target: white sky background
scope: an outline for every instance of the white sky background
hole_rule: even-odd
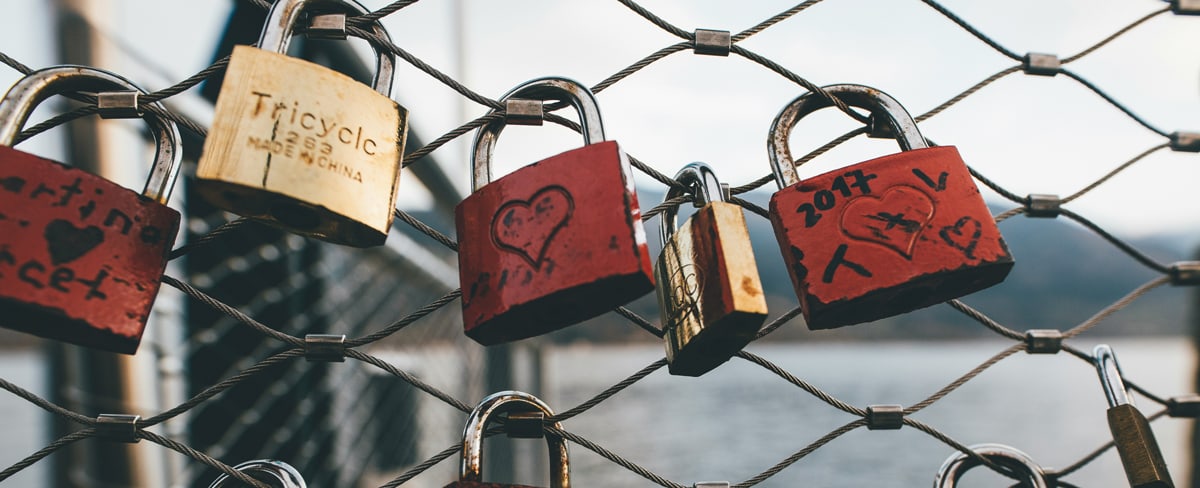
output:
[[[384,19],[395,44],[492,99],[527,79],[550,75],[568,76],[590,86],[655,51],[679,41],[614,0],[463,0],[461,38],[455,26],[454,0],[423,0]],[[1166,142],[1063,74],[1050,79],[1016,72],[920,125],[924,135],[942,145],[957,145],[967,163],[1011,192],[1071,194],[1148,148]],[[804,89],[743,57],[698,56],[684,50],[657,62],[598,94],[609,138],[619,141],[626,151],[668,175],[689,161],[708,161],[724,182],[737,186],[769,173],[765,141],[772,118]],[[917,0],[827,0],[740,43],[817,84],[861,83],[885,90],[915,114],[923,113],[996,72],[1015,64]],[[1165,131],[1200,130],[1200,18],[1162,14],[1069,66],[1151,123]],[[112,60],[101,67],[123,73],[149,90],[161,89],[206,67],[232,3],[224,0],[110,0],[112,16],[93,20],[135,53],[112,44]],[[1156,0],[1010,0],[1002,2],[944,0],[940,3],[1012,51],[1073,55],[1166,3]],[[1195,243],[1200,214],[1195,188],[1200,179],[1200,155],[1161,150],[1067,207],[1123,236],[1169,232]],[[410,129],[427,142],[487,111],[400,59],[393,96],[410,110]],[[682,29],[709,28],[738,32],[792,6],[796,1],[644,0],[639,3]],[[0,26],[0,50],[35,68],[54,64],[49,2],[13,2]],[[509,127],[499,141],[495,161],[498,174],[582,144],[579,136],[552,123],[543,127]],[[793,152],[801,155],[855,126],[848,118],[829,108],[801,121],[792,139]],[[858,138],[799,169],[804,177],[898,150],[893,142]],[[468,135],[432,153],[461,189],[468,187]],[[427,206],[427,196],[410,174],[402,177],[401,207]],[[51,132],[21,148],[50,157],[60,156],[59,136]],[[205,122],[210,120],[192,91],[169,100]],[[0,68],[0,86],[16,80],[15,71]],[[642,186],[658,184],[640,172],[635,177]],[[386,5],[385,0],[367,0],[369,9]],[[464,51],[461,64],[454,48],[461,39]],[[998,202],[1001,198],[985,189],[987,199]]]

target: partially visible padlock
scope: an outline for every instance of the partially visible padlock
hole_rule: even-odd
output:
[[[273,488],[307,488],[305,481],[299,472],[292,466],[282,461],[262,459],[244,462],[233,467],[259,481],[265,482]],[[223,473],[210,484],[208,488],[221,488],[234,486],[237,480],[227,474]]]
[[[1136,488],[1170,488],[1174,486],[1153,432],[1146,417],[1133,405],[1130,393],[1126,388],[1118,362],[1110,346],[1101,344],[1095,347],[1093,353],[1095,363],[1109,406],[1107,417],[1113,439],[1131,487]]]
[[[970,450],[995,463],[1012,470],[1020,477],[1022,488],[1048,488],[1049,485],[1045,471],[1025,453],[1015,448],[1000,444],[988,444],[969,445]],[[939,469],[934,481],[934,488],[955,488],[963,475],[970,469],[980,465],[978,460],[961,452],[956,452],[947,459]]]
[[[676,231],[676,210],[673,206],[662,213],[660,226],[663,249],[655,267],[659,304],[665,331],[664,337],[670,373],[676,375],[699,376],[727,361],[753,339],[766,317],[767,307],[753,253],[749,234],[741,207],[725,201],[724,188],[708,165],[699,162],[686,165],[674,176],[680,183],[691,188],[695,196],[694,205],[701,208]],[[664,198],[670,200],[684,193],[673,187]]]
[[[374,45],[378,58],[373,89],[338,72],[286,54],[293,27],[306,11],[321,9],[361,15],[368,11],[354,0],[277,0],[271,8],[257,47],[235,46],[214,111],[214,120],[196,170],[196,190],[220,208],[301,234],[356,247],[383,245],[391,225],[407,127],[407,111],[389,98],[393,76],[394,56],[382,46]],[[378,22],[372,24],[373,33],[388,39],[387,33]]]
[[[94,174],[9,147],[36,106],[52,94],[117,91],[145,93],[125,78],[101,70],[77,66],[58,66],[35,71],[15,83],[0,102],[0,312],[0,326],[88,347],[129,354],[135,353],[159,289],[161,276],[179,226],[180,214],[166,205],[180,165],[180,136],[174,123],[148,113],[144,115],[158,144],[155,161],[144,189],[140,194]]]
[[[545,437],[549,445],[551,476],[551,488],[570,488],[569,454],[565,442],[560,436],[544,434],[539,421],[554,416],[549,406],[534,396],[527,393],[516,391],[502,391],[488,396],[472,411],[464,429],[460,465],[460,480],[447,484],[445,488],[533,488],[527,485],[488,483],[483,481],[482,471],[483,439],[490,422],[503,413],[509,414],[509,423],[516,423],[516,415],[520,414],[523,418],[522,422],[536,419],[539,423],[536,429],[523,428],[520,437]],[[561,425],[556,422],[551,426],[561,430]],[[509,436],[516,437],[513,432],[510,425]]]
[[[848,105],[870,110],[873,125],[886,121],[904,151],[800,180],[788,148],[788,137],[798,120],[809,113],[832,105],[829,99],[809,92],[792,101],[774,120],[768,139],[768,152],[779,189],[770,200],[770,217],[809,329],[826,329],[875,320],[925,307],[990,287],[1005,279],[1014,262],[993,219],[957,149],[952,146],[928,147],[912,118],[898,102],[880,90],[858,85],[844,84],[823,87]],[[871,132],[885,133],[881,126]]]
[[[649,254],[628,158],[615,141],[605,141],[599,110],[592,92],[577,82],[561,78],[545,78],[528,81],[503,96],[502,101],[525,99],[568,101],[579,111],[586,146],[539,161],[491,182],[491,160],[497,138],[506,123],[499,119],[476,132],[473,155],[472,192],[455,209],[465,334],[481,344],[490,345],[540,335],[588,319],[650,292],[654,286]]]

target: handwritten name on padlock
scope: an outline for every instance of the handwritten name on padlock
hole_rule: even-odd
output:
[[[146,321],[150,306],[143,298],[157,289],[159,276],[146,270],[162,270],[158,263],[165,261],[164,250],[177,232],[178,220],[173,214],[157,210],[150,199],[131,199],[144,205],[129,205],[130,200],[107,194],[116,190],[112,185],[98,185],[99,178],[86,172],[51,161],[10,150],[5,165],[0,167],[0,213],[0,279],[5,285],[4,296],[37,297],[28,302],[54,310],[59,314],[105,327],[118,328],[120,324]],[[40,163],[36,180],[30,177],[28,168]],[[80,308],[83,303],[97,303],[95,307]],[[121,316],[121,320],[106,320],[111,315]],[[126,331],[116,331],[121,334],[141,335]],[[13,161],[24,158],[40,161]],[[19,175],[14,168],[24,169]]]

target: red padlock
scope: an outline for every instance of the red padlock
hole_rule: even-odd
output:
[[[788,148],[788,136],[801,117],[832,104],[829,99],[809,92],[792,101],[775,119],[768,140],[768,150],[779,190],[770,200],[771,221],[809,329],[826,329],[875,320],[925,307],[987,288],[1004,280],[1014,262],[993,219],[957,149],[952,146],[928,147],[911,116],[895,99],[876,89],[859,85],[843,84],[823,88],[849,105],[870,110],[872,123],[887,121],[903,152],[863,162],[800,181]]]
[[[501,119],[478,130],[474,143],[472,185],[474,192],[455,207],[465,335],[486,346],[546,333],[596,316],[655,289],[649,255],[628,158],[614,141],[605,141],[598,107],[590,90],[576,82],[561,78],[541,78],[524,83],[501,98],[506,102],[520,99],[561,100],[571,103],[579,112],[586,146],[539,161],[492,182],[490,162],[496,140],[506,122]]]
[[[128,354],[135,353],[160,285],[160,279],[179,225],[180,213],[166,206],[180,164],[180,137],[175,123],[146,113],[157,143],[156,159],[146,186],[141,195],[91,173],[9,147],[38,103],[54,94],[85,91],[99,92],[112,90],[144,92],[125,79],[111,73],[87,67],[61,66],[33,72],[12,86],[0,103],[0,326],[71,343]]]

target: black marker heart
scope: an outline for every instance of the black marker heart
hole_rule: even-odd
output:
[[[52,264],[57,265],[72,261],[88,253],[104,240],[104,235],[101,229],[95,226],[90,226],[81,229],[74,226],[71,222],[60,219],[56,219],[47,225],[44,232],[51,258]]]
[[[979,221],[969,216],[964,216],[951,226],[946,226],[941,229],[939,235],[947,244],[962,251],[965,256],[969,259],[975,259],[973,252],[978,243],[979,239],[981,235],[982,227]],[[961,238],[968,234],[963,230],[969,226],[974,227],[972,231],[964,244]]]

